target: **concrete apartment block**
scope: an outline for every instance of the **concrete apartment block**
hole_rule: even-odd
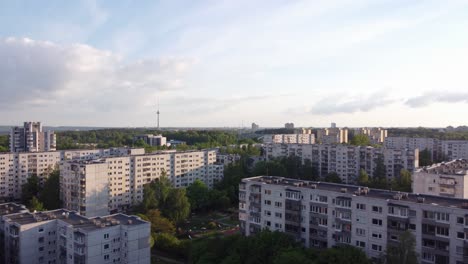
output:
[[[149,243],[150,229],[150,223],[142,220],[138,217],[119,214],[93,218],[84,217],[72,211],[61,209],[57,210],[35,213],[23,212],[2,216],[4,237],[4,257],[1,262],[8,263],[122,263],[150,264],[150,247]]]
[[[452,160],[454,161],[436,164],[426,167],[421,168],[415,171],[412,176],[412,188],[414,193],[460,198],[464,199],[468,199],[468,160]]]
[[[31,152],[52,151],[56,151],[56,134],[52,131],[43,131],[41,122],[24,122],[23,127],[12,127],[10,134],[10,152]]]
[[[142,140],[147,144],[151,146],[165,146],[167,143],[167,138],[160,135],[147,134],[143,135],[139,135],[134,137],[134,141],[141,140]]]
[[[369,140],[370,140],[371,144],[380,144],[384,143],[386,138],[388,134],[388,132],[386,129],[380,128],[359,128],[354,130],[355,134],[360,134],[368,136]]]
[[[348,143],[348,129],[344,128],[339,128],[333,127],[335,128],[328,128],[318,129],[317,132],[317,140],[319,143],[326,144],[333,144]]]
[[[243,179],[239,187],[239,215],[241,231],[246,236],[254,234],[265,228],[287,233],[307,247],[316,248],[328,248],[341,245],[357,246],[371,258],[377,259],[384,253],[388,245],[398,245],[400,233],[407,230],[414,235],[420,263],[427,264],[431,263],[456,264],[468,263],[468,203],[462,199],[394,192],[349,185],[304,181],[271,176],[260,176],[251,178]]]

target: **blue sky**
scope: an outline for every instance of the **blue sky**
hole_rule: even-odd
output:
[[[0,1],[0,124],[18,124],[25,120],[40,120],[49,125],[126,126],[155,126],[155,106],[159,97],[162,126],[239,126],[254,122],[267,127],[281,126],[287,122],[293,122],[298,126],[326,126],[333,121],[342,126],[429,126],[466,125],[468,113],[468,1],[376,1],[372,0],[304,1],[283,0],[271,1],[101,1],[85,0],[79,1]]]

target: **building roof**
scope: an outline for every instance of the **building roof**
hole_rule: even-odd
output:
[[[421,168],[416,171],[417,172],[422,172],[436,174],[443,174],[448,175],[463,176],[467,175],[468,169],[468,160],[464,159],[456,159],[458,160],[453,160],[449,162],[444,162]]]
[[[244,182],[257,182],[260,184],[270,184],[282,186],[286,186],[324,190],[339,193],[356,195],[388,200],[389,201],[400,201],[404,202],[428,204],[436,206],[451,207],[453,208],[468,209],[468,200],[464,199],[419,194],[407,193],[378,189],[371,189],[367,187],[353,185],[339,184],[324,182],[317,182],[291,179],[282,177],[272,176],[259,176],[257,177],[248,178],[241,180]]]
[[[5,219],[11,222],[17,223],[20,225],[24,225],[53,220],[61,220],[83,231],[87,232],[118,225],[133,226],[148,223],[135,216],[130,216],[123,214],[117,214],[99,217],[89,218],[82,216],[75,212],[64,209],[58,209],[58,210],[30,213],[29,212],[23,213],[13,214],[5,216]]]
[[[2,203],[4,204],[0,204],[0,216],[19,213],[26,212],[28,211],[26,207],[24,205],[13,203]]]

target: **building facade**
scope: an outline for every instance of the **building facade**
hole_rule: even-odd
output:
[[[166,146],[167,144],[167,138],[161,135],[158,135],[147,134],[143,135],[139,135],[134,137],[134,141],[143,140],[147,145],[152,146]]]
[[[150,264],[150,223],[142,220],[138,217],[119,214],[93,218],[88,218],[71,211],[60,209],[58,210],[33,213],[25,212],[6,215],[2,216],[4,239],[4,259],[4,263],[10,264],[31,263],[71,263],[76,264],[121,263]]]
[[[453,161],[441,163],[417,169],[412,176],[412,188],[414,193],[433,195],[448,197],[452,197],[464,199],[468,199],[468,160],[453,160]]]
[[[265,143],[283,144],[315,144],[315,135],[311,133],[306,133],[308,134],[302,133],[304,134],[281,134],[267,135],[263,137],[263,142]]]
[[[385,166],[387,179],[390,180],[400,175],[401,170],[405,169],[412,172],[419,166],[419,155],[417,150],[375,148],[367,146],[354,146],[339,144],[266,144],[264,150],[265,159],[268,159],[295,156],[300,158],[304,165],[308,159],[317,170],[320,177],[324,177],[330,173],[337,173],[344,183],[355,183],[361,169],[365,170],[371,177],[380,159]]]
[[[398,246],[401,233],[408,230],[416,239],[416,248],[420,263],[459,264],[468,263],[468,205],[465,200],[452,198],[401,193],[349,185],[303,181],[271,176],[261,176],[243,179],[239,187],[239,216],[241,231],[246,237],[264,229],[277,230],[291,235],[307,247],[316,248],[328,248],[341,245],[357,246],[371,258],[378,260],[389,246]]]
[[[381,128],[359,128],[354,130],[355,134],[357,134],[366,135],[369,139],[372,145],[373,144],[383,144],[388,134],[388,130]]]
[[[10,152],[32,152],[55,151],[56,149],[56,134],[52,131],[43,131],[41,122],[24,122],[23,127],[12,127],[10,134]]]
[[[143,148],[113,148],[109,149],[83,150],[70,150],[43,152],[0,153],[0,200],[12,200],[21,198],[21,186],[26,183],[28,178],[32,175],[37,175],[41,184],[45,181],[51,172],[59,166],[60,162],[68,160],[87,160],[96,159],[104,157],[116,156],[117,157],[131,155],[137,155],[145,153]]]
[[[151,154],[104,158],[97,160],[77,160],[65,161],[60,165],[61,189],[61,197],[65,208],[79,212],[83,215],[90,216],[97,216],[125,210],[131,206],[140,203],[143,199],[143,193],[144,185],[158,179],[165,174],[175,187],[187,187],[198,179],[202,181],[210,188],[223,178],[224,165],[216,163],[216,150],[205,150],[203,151],[191,151],[181,152],[169,151]]]
[[[318,129],[317,132],[317,140],[319,143],[326,144],[335,144],[348,143],[348,129],[344,128],[340,128],[332,127],[333,128],[328,128]]]

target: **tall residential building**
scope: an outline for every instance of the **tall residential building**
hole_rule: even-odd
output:
[[[403,193],[357,186],[296,180],[279,177],[261,176],[241,180],[239,187],[239,216],[241,232],[247,236],[254,234],[264,229],[276,230],[291,235],[308,248],[329,248],[341,245],[347,245],[359,248],[371,258],[377,260],[384,254],[388,246],[398,246],[400,235],[405,231],[409,231],[415,238],[416,243],[415,248],[420,263],[457,264],[468,263],[468,205],[466,200],[453,198]]]
[[[320,177],[324,177],[328,174],[334,172],[338,174],[343,182],[348,183],[354,183],[357,179],[360,170],[364,169],[371,177],[381,157],[386,169],[386,177],[390,180],[400,175],[401,168],[413,172],[419,165],[419,154],[417,150],[407,149],[394,149],[376,148],[368,146],[354,146],[339,144],[265,144],[264,153],[266,159],[294,156],[299,157],[304,164],[308,159],[313,166],[317,169]]]
[[[262,138],[264,143],[285,144],[314,144],[315,142],[315,135],[313,134],[276,134],[272,135],[266,135]]]
[[[387,137],[384,142],[384,147],[391,149],[402,149],[406,148],[413,149],[417,149],[420,151],[426,150],[430,151],[432,160],[436,160],[441,154],[441,148],[440,141],[436,139],[430,138],[421,138],[399,137]]]
[[[138,217],[119,214],[93,218],[88,218],[71,211],[61,209],[57,210],[33,213],[25,212],[3,215],[4,248],[0,249],[5,253],[1,263],[80,263],[85,264],[116,263],[149,264],[151,259],[150,248],[150,223],[142,220]]]
[[[10,134],[10,152],[32,152],[55,151],[56,149],[56,134],[52,131],[43,131],[41,122],[24,122],[23,127],[12,127]]]
[[[415,171],[412,176],[412,188],[414,193],[460,198],[464,199],[468,199],[468,160],[453,160],[453,161],[436,164],[426,167],[421,168]]]
[[[259,125],[255,123],[252,123],[251,125],[251,129],[254,130],[258,130],[259,129]]]
[[[355,134],[360,134],[368,136],[369,139],[372,144],[380,144],[384,143],[386,138],[388,134],[388,132],[386,129],[380,128],[359,128],[354,130]]]
[[[292,123],[285,123],[285,128],[288,129],[294,129],[294,123],[290,122]]]
[[[318,129],[317,132],[317,141],[323,144],[333,144],[348,143],[348,129],[344,128],[339,128],[333,127],[335,128],[328,128]]]
[[[444,159],[445,160],[464,159],[468,159],[468,140],[443,140],[441,143],[442,154]]]
[[[80,161],[74,160],[62,162],[60,168],[61,198],[65,208],[76,211],[83,215],[90,216],[97,216],[115,212],[123,211],[142,201],[144,185],[158,179],[164,174],[168,177],[174,187],[187,187],[197,179],[202,181],[210,188],[223,177],[224,165],[216,163],[216,150],[210,150],[181,152],[169,151],[151,154],[103,158],[98,160]]]
[[[109,149],[83,150],[69,150],[42,152],[4,153],[0,153],[0,200],[8,201],[21,198],[21,186],[26,183],[28,178],[32,175],[37,175],[41,184],[45,181],[51,172],[57,167],[61,161],[70,160],[87,160],[105,157],[114,156],[118,157],[123,156],[143,154],[145,153],[143,148],[134,149],[132,148],[113,148]]]
[[[154,146],[165,146],[167,143],[167,138],[160,135],[144,134],[146,135],[139,135],[134,137],[134,141],[143,140],[147,145]]]

